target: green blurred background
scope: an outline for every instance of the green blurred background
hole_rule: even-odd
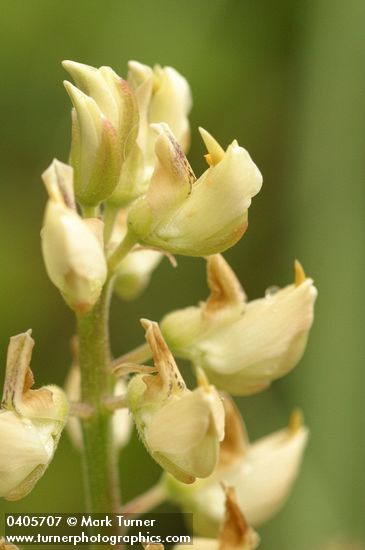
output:
[[[306,354],[297,369],[262,395],[239,400],[252,440],[284,425],[293,406],[301,406],[312,435],[301,474],[291,498],[279,515],[260,529],[262,550],[313,550],[335,535],[344,535],[365,542],[365,478],[364,273],[365,91],[365,3],[361,0],[264,1],[236,0],[72,0],[0,0],[0,93],[1,269],[0,350],[4,366],[8,337],[32,327],[36,345],[33,364],[38,383],[63,382],[70,361],[69,340],[73,332],[73,317],[47,278],[40,253],[39,234],[46,197],[39,176],[54,157],[67,160],[70,129],[70,104],[61,82],[66,76],[60,65],[61,59],[72,59],[96,66],[109,64],[122,75],[126,73],[126,61],[133,58],[148,64],[172,65],[188,78],[194,94],[191,162],[197,173],[203,169],[203,148],[196,129],[199,124],[209,129],[225,146],[235,137],[248,149],[264,175],[264,186],[250,211],[250,228],[240,243],[225,255],[238,273],[250,298],[258,297],[272,284],[284,285],[291,281],[293,259],[299,258],[319,289],[315,323]],[[117,355],[142,342],[143,333],[137,319],[143,316],[158,320],[169,309],[193,304],[207,295],[204,260],[180,258],[177,271],[164,260],[147,292],[133,304],[114,301],[112,315],[113,352]],[[65,436],[48,472],[30,496],[16,504],[1,502],[0,511],[83,511],[80,459]],[[126,501],[158,479],[159,470],[135,438],[121,458],[121,467],[129,472],[122,485]]]

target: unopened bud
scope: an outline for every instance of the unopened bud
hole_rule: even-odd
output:
[[[131,152],[123,166],[118,185],[110,199],[111,203],[120,206],[124,206],[145,192],[150,182],[155,163],[154,146],[156,139],[156,134],[151,127],[151,123],[167,123],[172,130],[185,152],[190,144],[190,131],[188,117],[192,105],[190,88],[185,78],[171,67],[162,68],[158,66],[151,68],[135,61],[129,61],[128,82],[136,97],[139,113],[139,120],[138,135]]]
[[[77,312],[83,313],[91,309],[99,298],[107,273],[106,264],[101,244],[95,234],[86,222],[80,218],[78,214],[50,200],[46,209],[43,229],[41,234],[42,238],[42,250],[47,272],[52,282],[57,286],[68,305]]]
[[[47,272],[51,280],[60,291],[66,302],[73,310],[82,313],[91,309],[98,299],[107,276],[107,269],[103,249],[102,233],[103,223],[97,219],[82,219],[75,210],[67,205],[65,197],[59,192],[61,184],[57,185],[57,178],[52,176],[59,173],[49,169],[43,175],[50,198],[47,205],[41,234],[42,240],[42,250]]]
[[[70,160],[75,172],[75,196],[82,205],[94,206],[110,196],[118,183],[121,169],[133,146],[137,135],[138,123],[138,110],[134,95],[126,81],[122,79],[109,67],[102,67],[98,69],[70,61],[66,61],[62,64],[75,80],[76,86],[65,81],[66,89],[74,106],[72,118],[72,142]]]

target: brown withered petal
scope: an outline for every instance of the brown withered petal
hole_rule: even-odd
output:
[[[222,484],[226,496],[225,509],[225,518],[219,534],[219,550],[254,550],[258,545],[260,540],[258,535],[250,526],[247,522],[237,502],[235,490],[233,487]]]
[[[2,408],[13,409],[18,413],[29,417],[29,413],[38,415],[49,410],[52,406],[52,392],[46,388],[35,390],[30,389],[34,383],[34,377],[30,365],[34,341],[31,336],[31,329],[26,332],[15,336],[11,338],[8,349],[6,370],[2,402]]]
[[[225,410],[225,436],[220,446],[220,454],[216,472],[222,472],[224,469],[233,467],[245,458],[248,448],[248,437],[244,423],[239,411],[231,397],[224,393],[222,402]]]
[[[219,253],[208,257],[207,262],[207,280],[209,288],[211,292],[209,297],[205,303],[203,313],[207,315],[226,306],[237,304],[241,304],[246,301],[246,295],[239,281],[234,272],[229,265]]]

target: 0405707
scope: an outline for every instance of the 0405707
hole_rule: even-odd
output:
[[[5,518],[6,524],[9,527],[17,526],[24,527],[34,527],[41,526],[45,525],[51,527],[57,527],[62,520],[62,516],[44,515],[39,516],[33,515],[16,515],[6,514]]]

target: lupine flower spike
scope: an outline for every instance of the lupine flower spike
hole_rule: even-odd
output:
[[[264,298],[248,301],[241,284],[221,253],[236,244],[247,230],[249,207],[262,186],[262,175],[247,151],[234,139],[224,148],[208,131],[199,128],[205,150],[206,171],[196,176],[186,156],[190,141],[189,113],[193,102],[187,80],[172,67],[150,66],[130,61],[126,81],[107,65],[97,68],[67,60],[62,64],[74,80],[64,84],[72,103],[72,138],[68,164],[54,160],[42,176],[48,196],[41,235],[43,258],[48,276],[75,315],[77,330],[74,340],[72,367],[66,381],[66,393],[52,384],[33,390],[34,377],[29,365],[34,342],[29,331],[10,338],[3,395],[0,410],[0,496],[13,501],[29,494],[53,458],[68,416],[73,416],[68,425],[71,439],[82,455],[88,513],[144,513],[167,499],[194,515],[193,528],[200,537],[193,542],[198,550],[255,550],[260,540],[253,528],[274,516],[286,502],[299,471],[309,433],[298,410],[291,415],[288,427],[251,443],[241,414],[229,394],[244,396],[265,390],[275,380],[290,372],[302,357],[312,324],[316,289],[297,261],[293,283],[281,289],[267,291]],[[164,254],[176,265],[175,255],[205,258],[210,296],[202,303],[165,314],[160,324],[146,319],[141,320],[147,342],[132,350],[125,350],[119,359],[112,358],[108,320],[113,291],[126,301],[142,295]],[[132,420],[147,451],[164,472],[157,484],[122,507],[120,501],[118,450],[128,443]],[[192,388],[187,386],[174,357],[191,362],[194,374]],[[163,550],[163,545],[145,543],[145,550]],[[17,550],[0,538],[0,550]]]

